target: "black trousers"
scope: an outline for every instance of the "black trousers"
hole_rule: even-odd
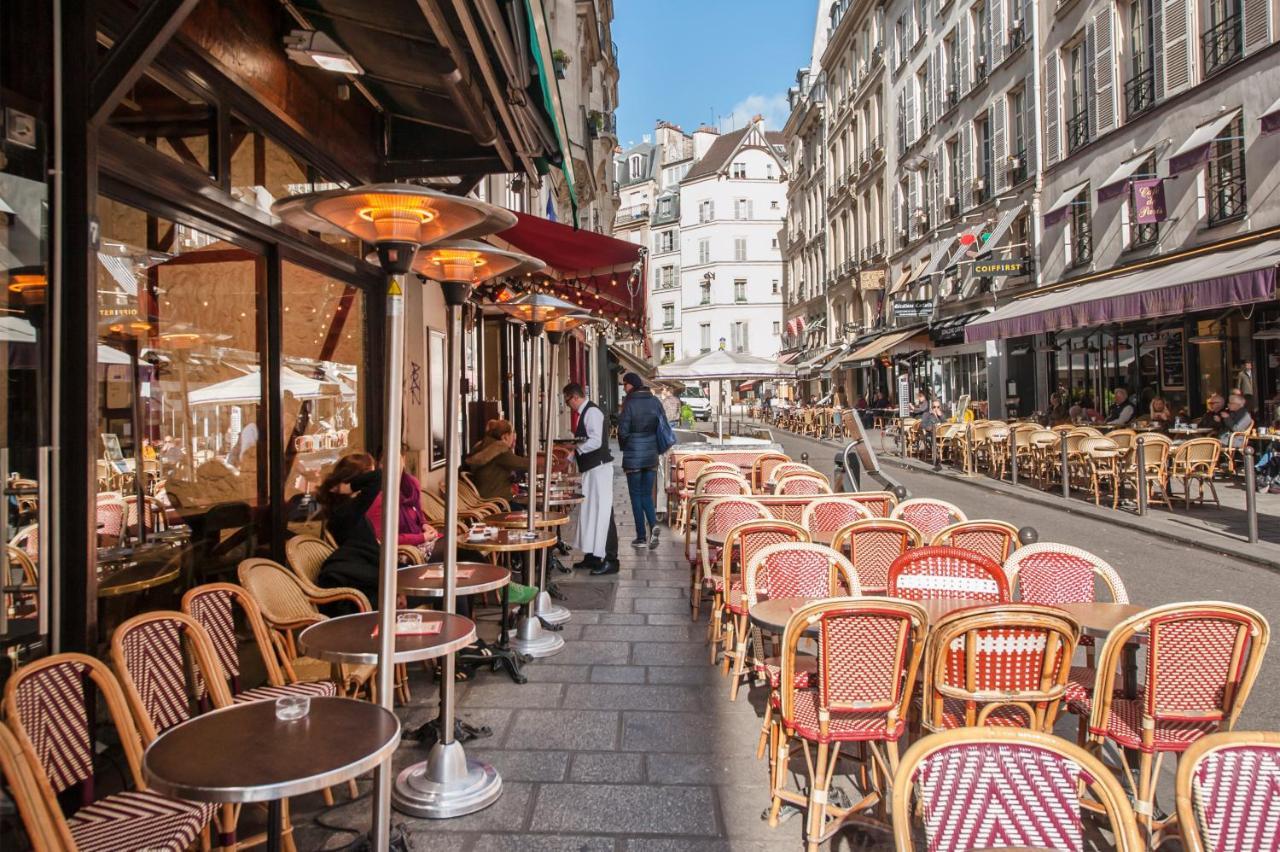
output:
[[[606,542],[606,561],[618,561],[618,538],[613,509],[611,507]]]

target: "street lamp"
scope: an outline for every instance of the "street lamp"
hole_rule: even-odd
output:
[[[461,451],[460,428],[460,397],[461,335],[457,324],[461,308],[467,301],[474,286],[502,275],[517,275],[542,269],[544,264],[535,258],[466,239],[439,243],[418,252],[412,270],[440,283],[446,306],[446,332],[445,445],[446,473],[444,533],[444,610],[450,614],[456,611],[458,484]],[[417,817],[446,818],[472,813],[491,805],[501,793],[502,779],[492,765],[468,758],[455,736],[455,658],[451,653],[441,661],[439,735],[426,760],[406,768],[398,775],[392,795],[397,809]]]
[[[528,485],[527,532],[534,533],[537,516],[537,461],[539,414],[536,407],[540,392],[539,382],[541,373],[539,338],[547,324],[564,318],[579,311],[579,306],[546,294],[529,292],[500,305],[499,309],[504,313],[525,323],[530,348],[529,381],[529,412],[527,431],[529,464]],[[561,637],[543,630],[537,611],[538,600],[545,588],[545,569],[546,561],[544,552],[542,575],[535,584],[541,590],[519,623],[512,647],[519,653],[536,658],[550,656],[563,649],[564,641]],[[562,622],[568,619],[567,609],[557,608],[565,612],[558,618]],[[532,576],[534,561],[530,555],[530,572]],[[549,395],[555,388],[548,388],[548,408],[550,404]],[[550,473],[548,452],[548,479]]]
[[[273,204],[272,213],[298,228],[346,234],[373,244],[388,281],[386,304],[385,347],[386,379],[384,397],[382,448],[384,457],[382,494],[387,501],[397,494],[400,477],[401,403],[404,344],[403,286],[419,248],[448,238],[459,232],[479,225],[497,209],[487,204],[414,185],[398,184],[373,184],[288,197]],[[383,511],[379,575],[379,633],[377,696],[383,708],[392,711],[397,575],[396,545],[399,531],[399,512]],[[389,761],[377,766],[373,794],[373,849],[389,848],[392,771]]]

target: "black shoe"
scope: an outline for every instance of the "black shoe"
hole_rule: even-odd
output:
[[[573,564],[573,569],[595,569],[603,564],[599,558],[593,555],[588,555],[581,560]]]
[[[642,535],[634,539],[631,543],[631,547],[641,548],[645,548],[649,546],[649,539]]]
[[[599,566],[592,569],[590,573],[594,576],[613,574],[618,573],[620,569],[620,563],[616,560],[607,560]]]

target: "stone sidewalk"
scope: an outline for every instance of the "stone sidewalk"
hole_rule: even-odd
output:
[[[665,525],[658,550],[633,550],[628,544],[635,535],[625,482],[618,469],[614,492],[622,568],[618,575],[594,578],[581,572],[560,581],[617,584],[610,611],[577,611],[562,632],[567,645],[559,655],[527,664],[528,684],[517,685],[504,675],[482,672],[460,689],[460,718],[493,729],[493,736],[467,744],[469,754],[492,763],[504,778],[503,797],[486,811],[453,820],[431,821],[394,816],[406,826],[414,850],[521,850],[597,850],[613,852],[770,852],[802,848],[800,817],[772,829],[759,816],[769,803],[767,764],[754,758],[765,694],[763,689],[741,690],[736,704],[728,701],[728,682],[709,663],[705,613],[696,625],[689,620],[688,569],[679,541]],[[338,849],[352,837],[323,829],[312,817],[334,826],[367,827],[370,805],[367,797],[350,805],[340,793],[337,808],[319,809],[317,796],[295,801],[298,849]],[[435,716],[436,686],[419,667],[413,666],[413,702],[399,712],[408,727]],[[870,848],[861,835],[845,831],[830,849]],[[422,758],[421,748],[409,742],[396,755],[396,769]],[[485,634],[497,629],[490,621],[481,625]]]

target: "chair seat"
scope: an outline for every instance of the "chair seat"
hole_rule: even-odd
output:
[[[1069,706],[1073,703],[1082,703],[1087,705],[1092,696],[1093,689],[1096,679],[1096,669],[1086,666],[1072,666],[1065,687],[1064,699]]]
[[[873,741],[898,740],[906,729],[906,720],[900,720],[890,730],[886,723],[886,712],[841,712],[832,715],[825,742],[844,741]],[[796,692],[792,716],[783,720],[784,726],[803,739],[817,742],[824,741],[820,733],[817,709],[817,690],[808,689]]]
[[[1143,750],[1141,729],[1142,719],[1142,699],[1117,699],[1112,700],[1111,710],[1105,731],[1090,728],[1092,734],[1104,736],[1126,748]],[[1152,752],[1183,752],[1202,737],[1219,729],[1221,723],[1214,721],[1205,722],[1156,720]],[[1091,699],[1081,701],[1072,702],[1071,711],[1081,715],[1089,715]]]
[[[301,682],[294,684],[288,684],[280,686],[264,686],[244,691],[234,696],[235,703],[249,703],[262,700],[275,700],[282,697],[304,696],[311,697],[331,697],[337,694],[336,685],[331,681],[319,681]]]
[[[794,684],[797,689],[809,689],[812,685],[812,679],[816,672],[816,661],[813,657],[801,656],[796,656],[796,670],[794,674]],[[759,670],[766,675],[770,689],[775,690],[779,688],[781,681],[781,657],[770,657],[765,659]]]
[[[79,852],[121,852],[125,850],[164,850],[168,852],[181,852],[191,846],[215,812],[215,805],[168,798],[149,791],[126,791],[97,801],[79,810],[67,823]]]
[[[1010,706],[1002,706],[992,711],[984,720],[984,725],[992,727],[1003,727],[1024,728],[1028,727],[1028,718],[1026,713],[1020,709]],[[965,702],[958,699],[944,699],[942,714],[942,728],[947,730],[966,726],[966,713]],[[981,712],[982,708],[980,703],[976,712]]]
[[[743,585],[741,580],[734,580],[731,584],[729,593],[725,598],[725,606],[728,611],[736,615],[748,615],[748,609],[743,600],[744,592]]]

